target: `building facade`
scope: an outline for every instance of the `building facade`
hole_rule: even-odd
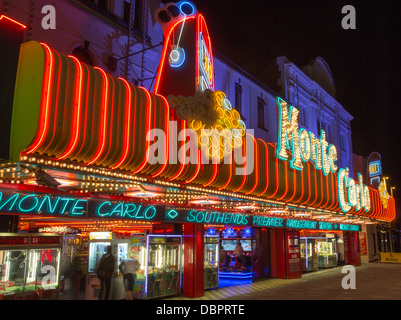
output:
[[[120,42],[131,38],[119,33],[106,50],[104,35],[112,35],[120,21],[108,21],[127,17],[106,1],[59,1],[66,21],[61,33],[79,26],[104,31],[57,37],[40,30],[38,21],[30,21],[31,15],[39,14],[40,6],[27,1],[23,8],[2,2],[1,35],[13,60],[7,66],[7,77],[0,80],[16,89],[7,91],[4,107],[10,114],[0,120],[9,137],[0,172],[0,213],[10,227],[0,239],[0,256],[7,272],[1,272],[0,295],[12,294],[21,289],[24,294],[63,289],[58,277],[42,283],[41,268],[48,264],[63,276],[69,263],[79,256],[87,273],[83,283],[86,299],[96,299],[99,283],[95,268],[107,246],[111,246],[119,262],[132,255],[141,262],[134,290],[135,297],[143,299],[179,295],[198,298],[206,290],[267,277],[298,278],[304,273],[345,264],[361,264],[359,234],[364,224],[393,220],[395,216],[394,200],[391,196],[385,209],[380,202],[378,191],[353,178],[344,166],[349,164],[336,148],[337,131],[322,124],[318,132],[317,117],[311,110],[310,124],[304,126],[300,100],[286,101],[290,96],[275,93],[222,56],[213,52],[205,17],[189,2],[158,4],[151,13],[151,3],[142,2],[144,40],[153,43],[134,45],[125,51]],[[17,272],[14,255],[30,259],[23,274]],[[113,298],[117,299],[123,281],[121,276],[113,278]],[[52,233],[51,238],[25,237],[20,233]],[[348,116],[340,107],[333,113],[311,106],[334,117]],[[76,13],[77,22],[68,29],[67,14]],[[136,1],[131,1],[130,12],[135,16]],[[129,58],[129,70],[120,62]],[[322,90],[320,94],[328,99],[327,92]],[[155,22],[153,32],[148,24]],[[163,43],[152,51],[162,38]],[[119,8],[127,8],[121,1]]]

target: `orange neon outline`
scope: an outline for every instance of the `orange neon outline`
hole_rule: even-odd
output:
[[[327,199],[324,205],[322,205],[323,208],[327,208],[326,207],[329,201],[329,197],[328,182],[328,175],[325,175],[321,178],[326,180],[326,195]],[[323,188],[321,189],[323,190]],[[323,191],[322,192],[323,195]],[[323,183],[322,184],[323,186]]]
[[[9,17],[5,15],[0,15],[0,20],[2,20],[4,18],[18,25],[24,29],[28,28],[27,27],[27,26]]]
[[[109,138],[105,140],[108,144],[108,148],[107,152],[103,157],[104,160],[107,160],[109,155],[112,148],[113,128],[112,128],[114,112],[115,102],[114,95],[115,97],[116,85],[118,88],[118,81],[116,81],[114,77],[111,77],[111,81],[110,82],[112,87],[111,94],[111,103],[110,101],[111,108],[108,119],[109,124],[108,128],[106,125],[107,131]],[[116,103],[119,104],[119,102]],[[107,138],[107,133],[106,136]]]
[[[327,209],[332,209],[334,207],[335,203],[335,199],[334,188],[335,188],[334,184],[333,180],[334,182],[334,173],[330,172],[328,176],[330,176],[331,186],[331,194],[332,192],[331,196],[332,202],[331,200],[330,204]]]
[[[263,191],[261,193],[257,194],[258,197],[262,195],[267,191],[269,184],[269,167],[268,169],[269,163],[268,148],[266,142],[264,140],[260,139],[257,140],[261,140],[265,147],[266,161],[265,159],[266,165],[266,172],[265,183],[265,187]]]
[[[146,111],[146,115],[145,119],[147,119],[147,126],[145,129],[145,140],[147,140],[146,137],[151,127],[152,110],[153,106],[152,99],[150,94],[146,89],[142,87],[138,87],[146,93],[147,99]],[[135,174],[139,172],[145,167],[147,163],[149,158],[149,154],[150,150],[149,151],[150,145],[150,141],[146,141],[147,146],[146,149],[146,153],[144,158],[141,164],[133,173]]]
[[[57,118],[58,111],[59,95],[60,91],[60,87],[61,67],[61,58],[59,53],[55,51],[55,53],[58,57],[59,64],[58,69],[58,74],[56,87],[57,89],[55,104],[54,120],[55,119]],[[53,128],[52,137],[45,150],[45,152],[48,148],[48,146],[51,146],[54,139],[55,133],[56,133],[57,121],[55,121],[57,120],[53,121]]]
[[[43,47],[45,51],[46,55],[45,68],[44,75],[44,81],[42,89],[42,98],[40,110],[41,110],[39,126],[38,131],[40,132],[39,137],[35,134],[35,140],[32,146],[24,153],[29,154],[35,152],[39,148],[43,142],[48,131],[50,112],[51,94],[53,86],[54,62],[52,51],[49,46],[44,43],[40,43]]]
[[[307,166],[308,174],[307,172],[308,182],[308,197],[306,201],[302,203],[302,205],[306,204],[309,200],[311,195],[311,190],[310,175],[309,160],[307,163],[306,161]]]
[[[233,157],[234,155],[232,151],[231,154],[231,161],[227,164],[229,167],[229,176],[226,183],[217,190],[221,190],[225,188],[231,183],[233,175],[233,169],[234,171],[233,164],[234,162]]]
[[[337,181],[337,174],[335,174],[333,173],[332,183],[333,187],[332,190],[334,202],[332,207],[330,207],[334,209],[338,208],[339,204],[338,194],[337,189],[338,188]]]
[[[181,166],[179,170],[174,176],[169,179],[171,181],[178,178],[182,173],[184,169],[185,165],[185,149],[184,147],[182,154],[183,154],[183,158],[181,162]],[[181,122],[182,126],[180,126],[184,132],[184,137],[186,138],[186,133],[187,121],[185,120],[180,120],[180,124]],[[183,142],[183,146],[186,142],[186,139]],[[177,138],[179,134],[179,132],[176,132],[178,133]],[[182,145],[181,146],[179,149],[181,149]],[[177,150],[178,153],[179,150]],[[178,145],[177,148],[178,149]]]
[[[298,203],[299,203],[303,197],[304,193],[304,187],[303,174],[303,170],[300,170],[301,178],[301,188],[302,192],[300,197],[295,201],[293,202]]]
[[[242,183],[241,184],[237,189],[233,190],[233,192],[237,192],[238,190],[242,189],[245,184],[247,179],[247,175],[244,174],[242,179]],[[242,148],[245,148],[245,155],[246,153],[246,145],[247,141],[248,140],[244,139],[243,140]],[[243,171],[246,172],[246,170],[247,162],[244,166],[243,164]],[[251,136],[253,139],[253,136],[247,133],[247,135]],[[246,158],[247,160],[247,157]]]
[[[258,148],[257,141],[252,135],[249,135],[253,138],[255,147],[255,153],[254,160],[255,158],[254,169],[254,174],[255,180],[253,188],[245,194],[249,194],[253,192],[255,190],[259,183],[259,152]]]
[[[279,198],[275,200],[279,200],[278,201],[283,199],[287,194],[288,190],[288,161],[284,161],[284,169],[285,173],[284,177],[285,181],[284,179],[285,185],[285,189],[284,194]]]
[[[167,33],[167,35],[162,52],[160,63],[160,68],[157,75],[155,85],[153,92],[154,93],[158,93],[159,86],[161,78],[162,73],[164,66],[167,50],[169,47],[169,43],[172,31],[173,31],[178,24],[182,23],[188,19],[191,19],[196,17],[194,16],[189,16],[191,17],[186,17],[182,20],[178,21],[171,27]]]
[[[107,75],[104,71],[104,70],[98,67],[93,68],[101,72],[103,80],[103,91],[102,116],[103,118],[100,124],[100,134],[101,142],[98,146],[96,153],[88,163],[88,165],[90,165],[97,161],[103,152],[105,147],[107,132],[107,110],[109,95],[109,80]]]
[[[291,202],[295,196],[297,190],[297,186],[296,179],[297,175],[296,174],[298,170],[291,168],[292,171],[293,169],[293,175],[294,185],[293,183],[294,188],[294,192],[291,198],[287,200],[287,202]]]
[[[209,186],[215,179],[217,175],[219,167],[219,165],[220,164],[216,163],[214,164],[213,165],[213,175],[211,179],[206,183],[205,182],[204,186]]]
[[[74,98],[74,107],[73,124],[71,128],[72,132],[69,144],[63,154],[58,159],[64,159],[71,155],[75,148],[77,143],[80,130],[81,111],[82,101],[82,94],[83,76],[83,72],[82,65],[76,57],[72,56],[67,56],[72,59],[73,59],[78,71],[78,79],[79,79],[76,83],[75,93]]]
[[[321,186],[321,202],[320,200],[319,204],[316,205],[316,207],[320,207],[321,204],[323,200],[323,175],[322,171],[323,169],[317,171],[320,171],[320,180],[321,184],[320,182]]]
[[[191,183],[199,174],[201,166],[201,152],[198,148],[197,153],[198,151],[198,158],[197,169],[195,173],[192,178],[189,179],[184,182],[187,183]]]
[[[126,87],[126,105],[125,109],[126,113],[125,119],[126,119],[124,134],[124,137],[125,149],[122,155],[115,165],[111,167],[113,168],[111,169],[115,169],[117,168],[125,161],[128,156],[128,154],[130,147],[131,120],[131,116],[132,94],[132,90],[130,85],[127,80],[120,77],[118,79],[122,81]],[[135,101],[135,109],[136,107],[136,99]]]
[[[315,197],[314,201],[309,205],[314,206],[316,202],[318,199],[318,191],[317,187],[318,189],[317,182],[317,170],[313,168],[312,170],[314,170],[315,186]]]
[[[164,96],[156,94],[159,98],[160,96],[164,102],[165,110],[165,128],[166,136],[165,134],[166,139],[165,160],[163,165],[162,166],[156,173],[152,175],[152,178],[159,176],[165,169],[167,165],[169,158],[169,128],[170,114],[169,105],[167,100]]]
[[[88,106],[88,102],[89,96],[90,95],[86,94],[85,103],[83,125],[82,133],[83,131],[84,136],[82,140],[82,143],[78,151],[77,150],[77,154],[81,154],[80,153],[85,144],[86,138],[87,126]],[[85,69],[88,76],[86,88],[86,92],[89,92],[90,84],[90,77],[89,68],[86,64],[82,64]]]
[[[269,198],[273,198],[276,194],[278,192],[279,186],[279,166],[278,161],[279,161],[277,157],[274,157],[275,167],[276,184],[276,188],[273,194],[267,197]],[[272,143],[273,149],[274,147]]]

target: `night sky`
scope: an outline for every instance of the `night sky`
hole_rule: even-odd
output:
[[[310,60],[318,56],[324,58],[331,69],[336,88],[336,99],[355,118],[352,122],[353,151],[357,154],[366,156],[375,151],[381,153],[383,174],[390,177],[387,185],[390,193],[390,186],[395,186],[394,197],[399,208],[401,199],[401,176],[399,167],[401,163],[401,105],[399,96],[401,92],[401,75],[400,71],[401,47],[401,6],[399,1],[393,0],[370,1],[304,0],[268,0],[264,1],[242,0],[192,0],[199,12],[205,16],[212,39],[212,46],[226,57],[257,78],[268,85],[269,74],[268,65],[278,56],[284,55],[299,67],[306,65]],[[356,11],[356,30],[344,30],[340,24],[344,16],[341,12],[344,5],[353,5]]]

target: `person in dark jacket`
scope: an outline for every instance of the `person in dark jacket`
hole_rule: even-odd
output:
[[[103,295],[103,291],[105,291],[105,300],[109,300],[111,284],[111,280],[113,275],[115,271],[115,258],[112,254],[111,250],[111,246],[107,246],[107,251],[102,257],[96,269],[96,273],[101,282],[101,289],[99,295],[99,300],[102,300]]]

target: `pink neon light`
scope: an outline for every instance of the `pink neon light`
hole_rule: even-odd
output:
[[[3,18],[12,22],[18,25],[24,29],[28,28],[26,27],[27,26],[7,16],[3,15],[1,15],[0,18],[1,21]]]
[[[156,95],[159,97],[164,101],[165,111],[165,125],[164,123],[165,128],[164,129],[166,133],[166,151],[165,156],[164,163],[162,166],[152,177],[156,177],[160,175],[165,169],[166,168],[169,157],[169,127],[170,113],[169,106],[168,102],[166,98],[160,95]]]
[[[74,98],[76,99],[74,102],[74,120],[72,130],[72,135],[73,139],[70,141],[69,145],[62,155],[58,159],[64,159],[71,155],[75,148],[77,144],[80,128],[81,111],[82,97],[83,73],[82,66],[80,62],[76,57],[72,56],[67,56],[72,59],[73,59],[78,71],[78,80],[76,88],[76,93]]]
[[[97,161],[103,152],[105,147],[107,132],[107,109],[109,94],[108,96],[109,85],[109,81],[107,75],[101,68],[96,67],[93,69],[95,69],[99,70],[102,74],[104,82],[103,83],[103,100],[102,115],[103,117],[101,125],[101,131],[100,135],[101,143],[98,148],[94,156],[88,163],[88,165],[90,165]]]
[[[117,164],[112,167],[112,169],[118,168],[126,159],[127,158],[130,146],[131,118],[131,114],[132,94],[132,90],[130,85],[125,79],[121,78],[118,79],[122,81],[123,81],[127,89],[126,107],[126,111],[127,113],[125,119],[126,117],[126,127],[124,131],[125,133],[125,149],[123,154],[119,161],[118,160]]]
[[[145,137],[151,128],[152,110],[152,100],[150,94],[146,89],[142,87],[137,87],[143,90],[146,94],[147,96],[146,115],[145,119],[147,120],[147,126],[145,130]],[[144,158],[142,163],[137,170],[134,171],[134,175],[135,174],[141,171],[146,165],[148,162],[150,149],[149,151],[150,143],[150,141],[147,141],[146,152],[145,158]]]
[[[47,134],[49,125],[50,109],[50,103],[51,97],[52,85],[54,62],[52,52],[50,48],[45,44],[41,43],[45,50],[46,54],[45,73],[44,80],[48,83],[44,83],[43,88],[41,107],[41,112],[39,126],[38,130],[40,137],[36,138],[33,144],[25,153],[28,154],[35,152],[42,144]]]

